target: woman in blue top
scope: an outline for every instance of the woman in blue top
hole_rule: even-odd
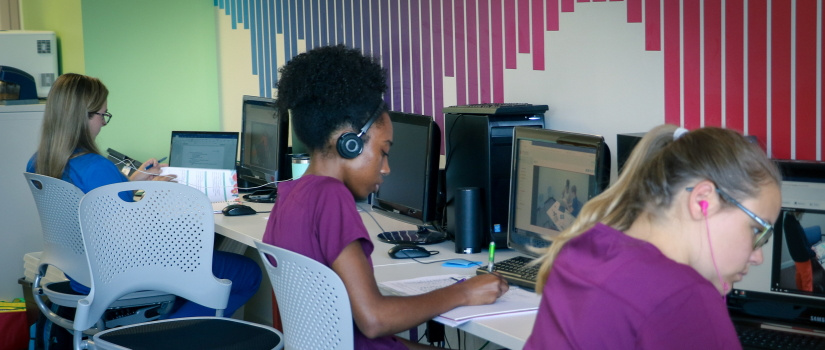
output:
[[[45,108],[41,138],[38,149],[27,165],[27,171],[62,179],[73,184],[86,193],[98,187],[119,182],[152,180],[169,181],[175,177],[159,176],[162,167],[166,167],[155,159],[145,161],[129,179],[123,175],[116,166],[99,152],[95,140],[102,127],[107,125],[112,116],[108,111],[107,99],[109,91],[99,79],[79,74],[67,73],[59,77],[51,88]],[[216,277],[232,280],[232,286],[229,303],[224,314],[229,317],[256,292],[261,281],[261,270],[255,262],[243,256],[217,251],[213,257],[213,272]],[[181,299],[169,317],[214,316],[215,310]],[[72,289],[83,294],[90,292],[88,287],[72,280]]]

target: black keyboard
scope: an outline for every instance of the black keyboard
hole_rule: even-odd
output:
[[[534,259],[524,256],[519,256],[505,260],[496,262],[493,271],[500,274],[512,285],[516,285],[526,289],[535,290],[536,280],[539,268],[539,265],[527,265]],[[477,268],[476,273],[478,275],[489,273],[486,266]]]
[[[487,103],[485,104],[474,104],[458,106],[451,106],[443,109],[443,113],[460,114],[472,114],[495,115],[510,115],[519,114],[530,115],[543,114],[550,108],[546,105],[534,105],[526,103]]]
[[[801,350],[816,349],[825,349],[825,337],[773,330],[762,328],[735,325],[738,337],[744,349],[797,349]]]

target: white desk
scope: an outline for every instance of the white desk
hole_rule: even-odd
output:
[[[414,225],[404,223],[374,212],[361,212],[362,219],[371,235],[375,248],[372,257],[376,280],[380,282],[444,274],[474,274],[474,268],[443,267],[440,263],[420,264],[410,259],[391,259],[386,252],[392,245],[379,241],[376,236],[384,230],[395,230],[416,229]],[[459,326],[459,329],[505,347],[516,349],[521,349],[531,332],[536,313],[520,313],[520,314],[489,317],[470,321]],[[249,216],[227,217],[221,214],[215,214],[215,232],[254,248],[254,242],[262,239],[268,218],[267,212]],[[426,246],[429,250],[436,250],[440,253],[430,257],[418,259],[423,262],[437,260],[459,258],[487,263],[487,253],[467,254],[458,254],[454,252],[454,243],[450,241]],[[513,250],[497,250],[496,259],[503,260],[517,255]],[[272,204],[245,203],[260,211],[271,211]],[[375,223],[376,219],[382,228]]]

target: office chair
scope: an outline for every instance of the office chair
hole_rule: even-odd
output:
[[[255,243],[271,281],[278,304],[284,329],[285,347],[289,349],[354,349],[354,336],[352,312],[346,289],[340,277],[328,267],[306,256],[264,243],[257,241]]]
[[[91,282],[85,250],[83,246],[78,217],[79,202],[84,195],[82,191],[69,182],[39,174],[24,173],[34,199],[42,226],[44,249],[33,285],[33,297],[40,311],[55,324],[72,333],[73,327],[72,320],[58,315],[43,298],[44,294],[52,304],[73,309],[85,295],[74,291],[71,287],[69,281],[54,282],[43,285],[48,266],[56,267],[79,283],[88,286]],[[98,319],[95,327],[87,330],[88,335],[107,328],[158,319],[170,310],[175,299],[174,295],[150,291],[141,291],[123,297],[112,304],[107,315]]]
[[[129,348],[166,349],[192,348],[197,349],[281,349],[283,336],[273,328],[244,321],[221,317],[227,304],[232,281],[216,278],[212,272],[214,233],[214,216],[211,203],[204,193],[191,187],[171,182],[144,181],[118,183],[100,187],[87,193],[80,202],[79,210],[80,226],[91,274],[91,293],[78,303],[74,324],[74,344],[76,349],[84,348],[117,349]],[[216,310],[216,317],[192,317],[144,323],[106,330],[95,334],[92,341],[82,339],[82,331],[94,325],[107,306],[122,296],[137,291],[147,289],[167,292]],[[143,197],[137,202],[125,202],[118,193],[143,190]]]

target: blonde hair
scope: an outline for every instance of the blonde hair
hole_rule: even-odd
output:
[[[69,159],[82,154],[91,153],[100,153],[90,132],[88,121],[92,113],[99,111],[107,100],[109,91],[99,79],[79,74],[68,73],[58,77],[50,91],[46,103],[40,141],[37,152],[35,167],[37,173],[57,178],[61,178]]]
[[[567,242],[590,229],[598,222],[620,231],[626,231],[641,214],[658,216],[671,206],[673,198],[687,185],[700,179],[710,180],[736,198],[743,199],[757,196],[761,185],[773,183],[779,185],[781,177],[777,167],[756,144],[750,142],[738,132],[726,129],[709,127],[691,131],[674,140],[674,133],[678,127],[671,125],[661,125],[648,132],[634,149],[625,165],[623,172],[616,182],[601,194],[591,199],[584,205],[574,223],[554,239],[537,263],[541,264],[535,291],[540,294],[546,282],[554,260]]]

